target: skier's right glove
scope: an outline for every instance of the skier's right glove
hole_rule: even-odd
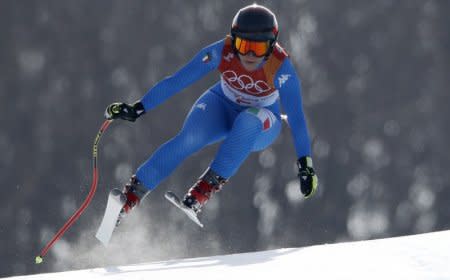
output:
[[[300,182],[300,189],[305,198],[309,198],[316,192],[318,184],[318,178],[314,171],[311,157],[305,156],[298,159],[297,163],[299,171],[298,175]]]
[[[145,110],[143,105],[141,102],[137,102],[133,104],[130,104],[119,102],[115,103],[113,103],[108,106],[105,111],[105,118],[109,120],[117,119],[121,119],[133,122],[139,117],[145,113]]]

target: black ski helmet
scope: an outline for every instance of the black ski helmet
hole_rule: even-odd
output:
[[[277,39],[278,35],[278,23],[275,14],[266,7],[257,4],[253,4],[243,8],[238,11],[233,20],[231,28],[231,35],[234,40],[237,36],[241,38],[256,41],[270,41],[270,48],[268,53],[270,54]]]

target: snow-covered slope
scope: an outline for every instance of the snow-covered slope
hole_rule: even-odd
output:
[[[330,280],[371,279],[382,280],[391,279],[400,280],[437,279],[441,280],[450,279],[450,231],[437,232],[411,236],[367,241],[315,246],[303,248],[292,248],[250,253],[158,262],[125,266],[112,267],[57,273],[12,277],[7,279],[45,280],[59,279],[68,280],[99,280],[104,279],[108,280],[123,279],[129,280],[146,279],[150,280],[161,279],[205,279],[212,280],[219,279],[234,280],[243,279],[272,280],[281,278],[286,279],[323,279]]]

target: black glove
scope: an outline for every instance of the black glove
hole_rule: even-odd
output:
[[[300,182],[300,189],[305,198],[309,198],[310,197],[316,192],[318,184],[318,177],[317,177],[313,168],[313,165],[311,157],[305,156],[300,158],[299,158],[297,162],[298,168],[299,170],[298,175]]]
[[[133,122],[139,117],[145,113],[145,110],[143,105],[141,102],[137,102],[131,105],[126,103],[118,102],[117,103],[113,103],[108,106],[105,111],[105,118],[109,120],[116,119],[120,118],[121,119]]]

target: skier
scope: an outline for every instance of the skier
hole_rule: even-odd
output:
[[[231,34],[201,50],[190,62],[174,74],[159,82],[146,93],[142,99],[132,104],[122,103],[114,103],[108,106],[105,112],[106,119],[121,119],[133,122],[138,118],[178,92],[195,82],[213,70],[220,71],[220,81],[204,92],[191,109],[180,132],[174,137],[157,149],[155,153],[144,163],[140,166],[122,191],[127,199],[118,220],[136,206],[187,157],[210,144],[223,141],[212,163],[189,190],[180,203],[196,216],[212,195],[222,189],[223,185],[232,177],[251,152],[260,151],[268,147],[279,135],[282,123],[280,110],[280,100],[286,113],[295,145],[301,193],[307,198],[313,195],[317,188],[318,179],[314,171],[311,156],[310,142],[302,107],[300,82],[286,51],[277,43],[278,27],[275,15],[267,8],[261,5],[253,4],[239,10],[232,21]]]

